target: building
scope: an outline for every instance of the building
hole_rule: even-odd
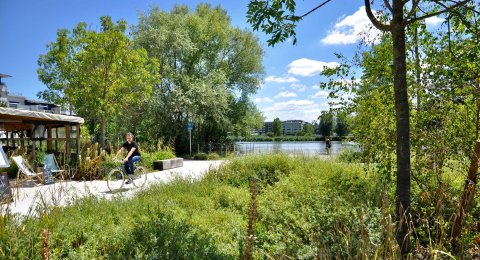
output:
[[[273,132],[273,122],[264,122],[264,126],[259,132],[259,134],[267,134],[269,132]]]
[[[27,110],[43,112],[61,114],[68,114],[68,111],[52,103],[47,102],[40,100],[27,99],[26,97],[19,95],[13,95],[8,92],[7,87],[5,83],[1,81],[2,78],[7,78],[12,76],[4,74],[0,74],[0,104],[1,102],[4,107]]]
[[[299,132],[302,131],[304,126],[307,123],[301,120],[286,120],[288,121],[283,121],[281,122],[282,126],[282,130],[284,135],[295,135]],[[264,126],[260,132],[259,130],[259,134],[265,134],[269,132],[273,132],[273,122],[264,122]]]
[[[295,135],[299,132],[303,130],[303,126],[307,123],[302,120],[286,120],[288,121],[284,121],[280,122],[282,123],[283,134],[286,135]]]

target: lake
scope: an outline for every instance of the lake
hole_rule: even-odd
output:
[[[240,155],[251,154],[271,153],[280,152],[291,154],[319,155],[327,155],[326,145],[324,141],[309,141],[307,142],[304,141],[300,142],[235,142],[235,152]],[[353,142],[348,142],[332,141],[332,146],[329,153],[334,155],[339,153],[343,149],[348,147],[357,148],[357,144]]]

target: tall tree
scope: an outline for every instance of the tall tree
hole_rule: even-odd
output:
[[[263,51],[257,39],[251,32],[233,27],[225,10],[218,6],[214,7],[207,4],[199,4],[193,11],[184,5],[177,5],[168,13],[157,8],[153,8],[140,16],[138,25],[133,28],[132,33],[137,45],[144,47],[150,56],[159,60],[161,81],[155,90],[148,115],[153,119],[148,128],[157,130],[158,134],[175,139],[175,145],[178,152],[186,152],[188,132],[184,129],[187,122],[192,120],[195,124],[194,139],[200,142],[218,142],[226,138],[228,132],[233,132],[237,129],[241,129],[249,116],[248,96],[256,91],[263,76],[263,68],[262,63]]]
[[[347,135],[349,133],[349,129],[347,121],[347,117],[346,117],[345,113],[339,112],[338,114],[337,112],[335,123],[335,132],[339,137],[343,137]]]
[[[153,60],[149,59],[146,51],[141,48],[133,48],[132,42],[126,35],[126,22],[121,20],[114,24],[109,16],[100,17],[101,27],[99,32],[87,29],[87,24],[83,22],[79,23],[71,32],[67,30],[59,30],[57,34],[57,40],[48,44],[46,54],[40,56],[38,63],[40,67],[37,72],[41,81],[46,85],[48,89],[39,93],[38,96],[52,102],[71,105],[77,114],[90,120],[97,120],[100,125],[100,144],[105,149],[106,123],[111,117],[123,111],[128,112],[128,107],[133,106],[149,97],[157,75],[157,63]]]
[[[274,119],[273,123],[272,130],[274,134],[274,136],[281,136],[283,135],[283,131],[282,124],[279,118],[278,117]]]
[[[333,115],[331,112],[323,111],[321,115],[318,117],[319,125],[319,131],[322,136],[327,137],[331,135],[333,128]]]
[[[444,1],[436,0],[430,1],[412,0],[410,10],[406,12],[408,0],[383,0],[388,13],[385,17],[390,22],[383,22],[375,16],[369,0],[364,0],[367,15],[375,27],[382,31],[391,33],[392,38],[393,60],[393,79],[396,127],[397,184],[396,197],[396,212],[397,234],[396,238],[404,257],[410,250],[410,240],[408,234],[408,219],[410,207],[410,113],[407,89],[406,44],[405,27],[417,21],[444,13],[463,5],[473,0],[455,1]],[[277,1],[259,0],[251,0],[248,6],[248,19],[255,30],[260,29],[273,36],[268,41],[269,45],[273,45],[288,38],[293,37],[293,43],[296,44],[295,30],[296,24],[306,16],[320,8],[332,0],[327,0],[302,15],[295,15],[296,5],[295,0],[281,0]],[[417,16],[418,11],[423,12],[427,6],[420,8],[421,4],[433,5],[432,11],[425,12],[421,15]]]

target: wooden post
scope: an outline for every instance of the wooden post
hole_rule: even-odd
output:
[[[32,157],[34,164],[34,170],[35,172],[37,168],[36,153],[36,143],[34,139],[35,137],[34,132],[33,130],[32,133],[30,137],[31,142],[32,146]],[[34,131],[35,130],[36,127],[34,127]]]
[[[76,150],[77,158],[80,154],[80,135],[81,133],[80,124],[77,124],[76,127]]]
[[[47,152],[50,153],[51,153],[53,149],[52,148],[52,128],[51,126],[47,126]]]
[[[65,150],[66,156],[69,156],[71,151],[70,150],[70,140],[71,142],[70,136],[71,128],[70,130],[70,125],[65,125],[65,134],[66,139]]]
[[[12,142],[12,147],[15,147],[16,145],[15,136],[14,138],[14,133],[12,130],[11,134]]]
[[[55,145],[55,152],[59,152],[58,149],[58,137],[59,139],[58,132],[58,127],[55,128],[56,132]]]

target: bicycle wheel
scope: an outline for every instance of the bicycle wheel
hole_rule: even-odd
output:
[[[147,171],[145,167],[141,166],[137,167],[136,167],[134,171],[133,181],[133,185],[136,187],[142,187],[145,185],[147,178]]]
[[[124,184],[125,178],[124,174],[119,170],[117,169],[112,169],[107,175],[107,185],[110,191],[113,192],[123,188]]]

